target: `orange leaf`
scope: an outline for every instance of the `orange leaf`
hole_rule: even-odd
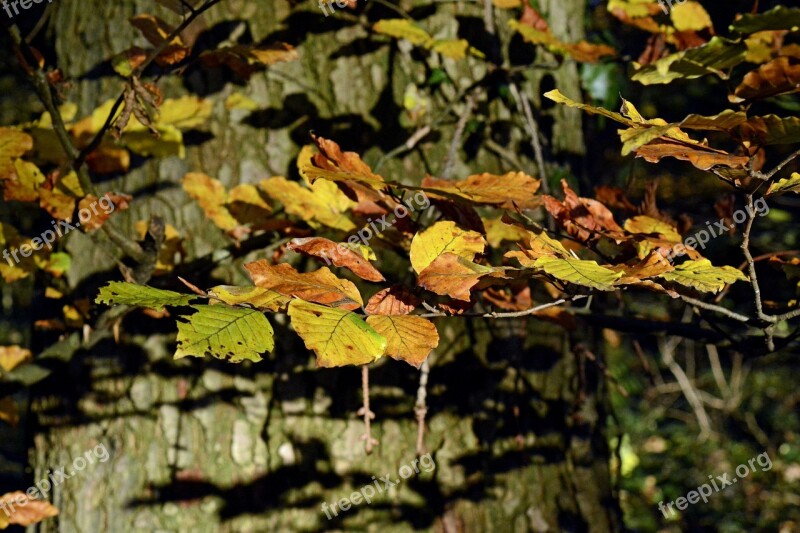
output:
[[[365,308],[366,313],[372,315],[405,315],[411,313],[422,301],[405,287],[398,285],[393,286],[382,290],[371,297]]]
[[[367,281],[380,282],[385,280],[382,274],[361,255],[339,243],[320,237],[295,238],[287,245],[288,249],[325,260],[329,264],[346,268]]]
[[[337,277],[326,267],[310,273],[299,273],[291,265],[284,263],[273,266],[263,259],[258,261],[246,264],[245,267],[254,283],[260,287],[272,290],[285,296],[300,298],[304,300],[349,310],[357,309],[363,305],[363,301],[356,287],[352,282]]]
[[[0,496],[0,507],[11,510],[10,514],[7,518],[8,524],[24,526],[28,526],[58,515],[59,510],[47,501],[27,498],[29,497],[20,490]]]
[[[735,90],[735,101],[738,102],[800,91],[800,59],[792,57],[781,56],[746,74],[742,82]]]

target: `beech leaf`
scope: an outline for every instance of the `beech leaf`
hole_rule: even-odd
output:
[[[272,266],[264,259],[244,265],[255,285],[263,288],[272,290],[287,297],[294,297],[309,301],[350,310],[357,309],[363,305],[363,301],[355,285],[348,280],[338,278],[326,267],[307,273],[297,272],[291,265],[284,263]]]
[[[164,306],[186,306],[198,296],[181,294],[173,291],[159,289],[143,285],[125,282],[111,282],[106,286],[101,288],[95,302],[110,305],[128,305],[149,308],[160,312]]]
[[[269,322],[260,310],[222,305],[193,305],[197,312],[190,316],[182,316],[178,322],[178,346],[173,358],[178,359],[189,356],[202,357],[209,355],[232,362],[247,360],[257,362],[261,360],[261,353],[272,351],[274,347],[273,330]]]
[[[748,277],[740,270],[727,265],[719,267],[712,265],[708,259],[700,259],[686,261],[669,272],[657,276],[665,280],[675,282],[684,286],[696,289],[702,292],[718,293],[727,285],[740,280],[747,281]]]
[[[577,259],[568,257],[542,256],[534,262],[534,268],[540,269],[559,280],[604,291],[611,291],[615,289],[614,282],[621,277],[622,273],[614,271],[608,268],[601,266],[594,261]]]
[[[307,348],[316,352],[318,367],[333,367],[368,364],[383,356],[387,347],[387,340],[355,313],[341,309],[336,309],[300,300],[294,300],[290,303],[288,312],[293,328],[303,340]]]
[[[410,315],[400,316],[373,315],[366,318],[366,322],[379,334],[387,339],[386,355],[398,360],[402,360],[417,368],[421,366],[432,350],[438,346],[439,340],[438,332],[434,324],[425,318]]]
[[[476,255],[483,253],[486,243],[482,235],[476,231],[466,230],[459,227],[452,221],[441,221],[434,224],[424,231],[415,235],[412,241],[410,251],[410,259],[413,269],[419,274],[439,256],[445,253],[450,253],[464,258],[471,261]]]

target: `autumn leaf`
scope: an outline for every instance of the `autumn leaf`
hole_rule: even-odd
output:
[[[103,196],[106,201],[101,203],[97,197],[93,195],[87,195],[78,202],[78,206],[80,214],[80,225],[87,233],[98,229],[103,226],[110,217],[113,212],[120,212],[128,209],[129,203],[132,199],[131,195],[112,193],[107,193]],[[114,207],[113,209],[104,207],[110,203]],[[84,220],[84,214],[87,215]]]
[[[327,267],[308,273],[299,273],[291,265],[284,263],[273,266],[263,259],[252,263],[245,264],[245,268],[253,281],[257,286],[274,291],[285,296],[299,298],[309,301],[349,310],[357,309],[363,305],[363,301],[355,285],[350,281],[336,277]]]
[[[453,221],[441,221],[434,224],[424,231],[415,235],[412,240],[410,251],[410,261],[415,272],[420,273],[427,267],[439,256],[445,253],[453,254],[464,258],[470,261],[478,254],[483,254],[486,242],[480,233],[460,228]]]
[[[515,20],[509,20],[509,27],[520,34],[526,42],[536,45],[541,45],[546,47],[549,51],[561,55],[566,55],[579,62],[594,63],[604,57],[616,55],[616,51],[612,48],[606,45],[598,44],[593,44],[585,41],[581,41],[577,43],[565,43],[553,35],[548,28],[547,30],[541,30]]]
[[[385,354],[395,359],[404,361],[417,368],[421,366],[432,350],[438,346],[439,340],[438,332],[434,324],[425,318],[414,316],[399,316],[373,315],[366,318],[366,321],[376,332],[384,337],[387,342]]]
[[[46,178],[35,164],[20,159],[16,159],[13,165],[13,177],[4,183],[4,200],[9,201],[14,200],[22,202],[36,202],[39,198],[39,188],[45,183]]]
[[[792,8],[780,5],[770,10],[756,14],[746,13],[738,17],[730,26],[730,31],[745,34],[750,34],[763,31],[770,31],[785,30],[791,28],[800,26],[800,8],[796,7]]]
[[[5,397],[0,400],[0,421],[3,421],[14,428],[19,422],[19,409],[16,403],[11,397]]]
[[[303,340],[307,348],[316,352],[318,367],[333,367],[368,364],[383,356],[387,347],[387,339],[378,333],[355,313],[341,309],[336,309],[300,300],[294,300],[290,303],[288,312],[293,328]]]
[[[188,317],[182,316],[178,322],[178,346],[173,358],[178,359],[189,356],[200,357],[211,355],[217,358],[234,362],[249,360],[256,362],[262,360],[261,353],[272,351],[274,347],[273,330],[270,324],[262,312],[258,310],[220,305],[194,305],[197,312]]]
[[[502,269],[489,267],[477,264],[463,257],[447,251],[437,257],[420,272],[417,282],[419,286],[436,294],[451,297],[458,300],[469,301],[471,297],[471,291],[485,275],[498,275],[502,277]]]
[[[438,180],[428,177],[423,180],[422,187],[428,192],[443,192],[456,197],[465,199],[475,204],[488,205],[493,205],[507,209],[533,209],[539,207],[540,201],[535,196],[540,186],[540,181],[522,172],[510,172],[504,175],[497,175],[486,173],[471,176],[462,181]]]
[[[309,256],[321,258],[330,264],[348,269],[361,278],[369,281],[380,282],[385,280],[384,276],[361,255],[341,244],[321,237],[310,237],[308,238],[296,238],[288,243],[287,249],[302,253]]]
[[[227,232],[232,232],[239,226],[238,222],[231,214],[226,205],[228,195],[223,185],[217,180],[201,173],[192,172],[185,175],[182,181],[182,185],[187,194],[195,200],[209,219],[213,221],[216,226]]]
[[[673,6],[671,10],[670,15],[673,25],[678,31],[700,31],[710,27],[713,31],[713,24],[709,15],[703,6],[698,2],[689,0]]]
[[[33,149],[33,140],[31,136],[14,128],[0,127],[0,180],[5,180],[10,178],[15,172],[14,165],[14,160],[20,157],[29,151]]]
[[[321,152],[312,156],[309,164],[303,166],[300,170],[312,185],[318,179],[324,179],[336,182],[343,181],[351,181],[362,184],[377,191],[385,189],[387,185],[382,177],[372,172],[369,166],[355,152],[343,152],[337,143],[312,134],[312,138]]]
[[[749,157],[741,155],[734,155],[724,151],[716,149],[704,144],[690,145],[670,140],[657,141],[641,147],[636,150],[636,155],[651,163],[658,163],[662,158],[669,157],[690,162],[694,166],[701,170],[710,170],[716,167],[727,167],[733,169],[744,169],[749,161]]]
[[[248,79],[255,73],[261,71],[266,67],[280,63],[294,61],[300,58],[298,52],[292,45],[284,43],[276,43],[268,45],[247,45],[239,44],[232,46],[226,46],[215,50],[205,51],[199,56],[202,63],[211,68],[225,65],[241,78]]]
[[[373,31],[399,39],[404,39],[416,45],[421,45],[429,48],[434,45],[434,40],[427,32],[412,21],[407,19],[383,19],[373,25]]]
[[[704,292],[716,293],[722,290],[726,284],[731,284],[739,280],[747,281],[748,277],[739,270],[730,266],[715,267],[708,259],[688,260],[671,271],[658,276],[667,281],[671,281]]]
[[[544,230],[537,230],[535,231],[525,230],[526,234],[521,241],[523,245],[519,251],[513,250],[506,253],[504,257],[517,259],[524,268],[534,268],[535,260],[541,257],[545,256],[566,257],[571,257],[569,253],[563,245],[558,241],[549,237]]]
[[[147,14],[140,14],[129,19],[131,24],[138,29],[151,45],[158,47],[167,39],[174,29],[164,21],[158,17]],[[162,66],[177,64],[189,55],[190,49],[185,46],[180,36],[175,36],[165,48],[156,58],[156,62]]]
[[[543,196],[543,202],[546,209],[571,235],[584,242],[597,235],[602,235],[617,240],[627,240],[622,228],[616,222],[611,211],[601,203],[592,199],[579,197],[569,186],[566,180],[562,180],[562,188],[566,199],[562,202],[551,196]]]
[[[747,51],[747,45],[741,41],[730,40],[715,36],[708,43],[669,55],[641,68],[631,78],[645,85],[658,84],[666,84],[678,79],[693,79],[708,75],[715,75],[724,80],[728,79],[728,70],[744,61]]]
[[[365,308],[366,313],[370,315],[406,315],[413,311],[421,304],[421,300],[412,293],[406,288],[400,285],[392,285],[394,286],[381,290],[370,298]]]
[[[800,91],[800,58],[781,56],[761,66],[745,75],[740,85],[735,88],[734,95],[731,99],[735,104],[748,100],[758,99]]]
[[[542,256],[535,261],[534,268],[539,269],[559,280],[604,291],[614,291],[614,281],[622,277],[622,273],[617,272],[599,265],[594,261],[584,260],[568,257]]]
[[[106,286],[101,288],[95,302],[110,305],[128,305],[149,308],[158,311],[162,310],[164,306],[185,306],[198,297],[194,295],[186,295],[171,291],[125,282],[111,282]]]
[[[318,223],[328,227],[345,231],[350,231],[356,228],[355,224],[346,214],[355,204],[344,195],[333,183],[321,180],[314,183],[309,190],[298,183],[290,181],[283,177],[272,177],[261,181],[259,186],[272,199],[283,204],[285,211],[290,214],[297,216],[311,224]]]
[[[777,193],[790,192],[800,193],[800,173],[795,172],[788,178],[784,178],[772,183],[767,191],[766,196],[769,196]]]
[[[259,310],[276,312],[285,310],[292,299],[275,291],[259,287],[249,287],[227,286],[221,285],[208,290],[208,295],[229,305],[247,305]]]
[[[29,498],[23,491],[17,491],[0,496],[0,508],[7,509],[13,509],[12,513],[5,512],[1,515],[8,525],[17,525],[26,527],[41,522],[46,519],[59,515],[59,510],[47,501]],[[25,502],[23,506],[20,501]],[[4,523],[0,521],[0,526]]]
[[[11,372],[17,367],[28,361],[32,360],[32,353],[27,349],[22,348],[18,346],[0,346],[0,367],[6,372]]]

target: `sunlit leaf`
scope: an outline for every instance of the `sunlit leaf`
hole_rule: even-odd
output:
[[[427,32],[412,21],[407,19],[383,19],[374,24],[373,29],[375,32],[390,36],[394,38],[407,40],[413,44],[428,47],[433,46],[434,40]]]
[[[614,281],[620,278],[622,274],[599,265],[594,261],[584,260],[568,257],[542,256],[534,262],[534,268],[540,269],[552,276],[562,281],[606,291],[614,291]]]
[[[727,265],[719,267],[712,265],[708,259],[688,260],[671,271],[658,276],[665,280],[675,282],[684,286],[696,289],[702,292],[709,292],[716,293],[722,290],[726,284],[731,284],[739,280],[747,281],[748,277],[738,269]]]
[[[365,280],[376,282],[384,281],[385,277],[361,255],[339,243],[320,237],[295,238],[287,245],[288,249],[325,260],[330,265],[346,268]]]
[[[300,300],[293,300],[289,306],[288,312],[293,328],[303,340],[307,348],[316,352],[318,367],[333,367],[368,364],[383,356],[387,347],[387,340],[357,315],[349,311],[327,307]]]
[[[374,315],[367,317],[366,321],[376,332],[384,337],[387,341],[385,354],[395,359],[405,361],[418,369],[431,352],[438,346],[439,340],[438,332],[434,324],[425,318],[414,316],[396,316]]]
[[[274,347],[273,328],[261,311],[239,307],[231,307],[224,305],[194,305],[197,312],[190,316],[183,316],[178,322],[178,343],[174,358],[178,359],[189,356],[200,357],[210,356],[233,362],[248,360],[256,362],[262,360],[261,353],[272,351]]]
[[[363,305],[363,301],[355,285],[350,281],[336,277],[327,267],[308,273],[297,272],[291,265],[284,263],[272,266],[264,259],[244,265],[255,285],[263,288],[272,290],[285,296],[299,298],[309,301],[350,310],[359,308]]]
[[[32,360],[32,354],[29,349],[22,348],[19,346],[0,346],[0,367],[6,372],[10,372],[24,363]]]
[[[11,513],[4,512],[0,514],[6,517],[7,524],[12,525],[17,525],[26,527],[43,521],[45,519],[57,516],[59,512],[57,508],[47,501],[35,499],[30,499],[23,491],[16,491],[0,496],[0,508],[7,509],[14,509]],[[27,502],[23,505],[20,505],[20,501]]]
[[[452,221],[441,221],[434,224],[424,231],[415,235],[412,240],[410,252],[410,261],[415,272],[420,273],[433,262],[436,258],[444,253],[451,253],[471,261],[476,255],[484,252],[486,242],[480,233],[460,228]]]
[[[463,257],[448,252],[440,255],[420,272],[417,283],[420,287],[442,296],[449,296],[458,300],[469,301],[471,297],[471,291],[484,276],[498,274],[502,277],[502,269],[489,267],[477,264]]]
[[[784,178],[772,183],[769,188],[766,194],[767,196],[779,193],[790,192],[800,193],[800,173],[795,172],[788,178]]]
[[[365,308],[366,313],[372,315],[406,315],[413,311],[421,304],[421,300],[412,293],[405,287],[398,285],[381,290],[370,298]]]

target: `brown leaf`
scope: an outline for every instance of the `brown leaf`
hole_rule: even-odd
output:
[[[93,195],[88,195],[79,201],[78,205],[79,211],[80,225],[85,231],[90,232],[100,228],[110,217],[113,212],[127,210],[132,197],[131,195],[114,193],[108,192],[104,196],[105,201],[101,203],[97,197]],[[110,201],[114,208],[106,208]]]
[[[636,207],[627,197],[625,193],[621,188],[603,185],[595,187],[595,199],[601,203],[609,207],[631,212],[636,211]]]
[[[493,205],[507,209],[533,209],[540,206],[539,198],[535,196],[540,187],[540,181],[522,172],[510,172],[504,175],[497,175],[486,173],[471,176],[463,181],[455,181],[434,179],[428,176],[422,181],[422,187],[429,189],[433,192],[441,192],[468,200],[473,203],[483,205]]]
[[[17,405],[10,396],[0,399],[0,421],[3,421],[13,427],[17,425],[19,421],[19,410]]]
[[[656,163],[665,157],[671,157],[689,162],[697,168],[703,170],[708,170],[719,166],[737,169],[744,169],[750,159],[745,156],[734,155],[724,151],[715,149],[703,143],[693,144],[688,144],[662,138],[649,144],[640,147],[635,150],[636,154],[651,163]]]
[[[370,298],[365,309],[366,313],[372,315],[406,315],[413,311],[421,304],[421,300],[412,293],[405,287],[398,285],[381,290]]]
[[[321,258],[330,264],[348,269],[358,276],[368,281],[379,282],[386,280],[382,274],[374,267],[360,254],[348,248],[343,244],[319,237],[293,239],[287,246],[288,249],[310,256]]]
[[[300,298],[307,301],[349,310],[356,310],[364,304],[356,286],[351,282],[337,277],[326,267],[310,273],[299,273],[291,265],[284,263],[273,266],[263,259],[252,263],[245,264],[245,268],[253,281],[257,286],[272,290],[285,296]]]
[[[312,134],[312,139],[320,151],[311,158],[312,165],[307,165],[301,169],[312,183],[317,179],[323,178],[333,181],[353,181],[369,187],[377,191],[384,190],[386,186],[384,178],[372,172],[371,168],[365,163],[356,152],[343,152],[338,144],[333,141]]]
[[[775,59],[746,74],[741,83],[735,90],[733,101],[738,102],[755,99],[765,98],[776,95],[797,92],[800,88],[800,58],[782,56]]]
[[[602,235],[610,237],[616,240],[626,240],[623,229],[616,223],[610,210],[601,203],[593,199],[581,198],[570,188],[566,180],[562,180],[562,185],[565,195],[565,199],[563,203],[552,197],[548,196],[543,197],[544,205],[546,209],[569,233],[584,243],[597,235]]]

